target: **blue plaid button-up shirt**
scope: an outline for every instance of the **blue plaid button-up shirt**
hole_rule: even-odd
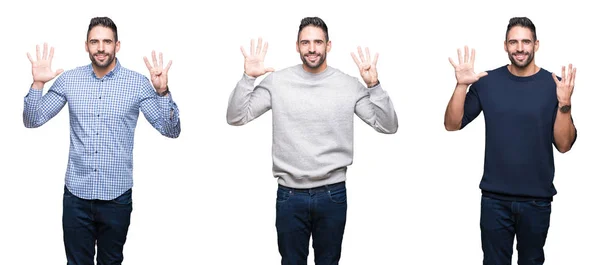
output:
[[[102,78],[96,77],[91,64],[66,71],[57,78],[46,94],[42,96],[42,90],[31,88],[25,97],[23,119],[25,127],[34,128],[43,125],[55,116],[68,102],[70,125],[70,146],[68,163],[65,178],[66,187],[76,196],[85,199],[112,200],[134,186],[132,178],[134,133],[140,110],[151,125],[163,135],[172,138],[178,137],[180,133],[179,111],[170,94],[163,97],[158,95],[147,77],[141,74],[122,67],[117,59],[115,68]]]

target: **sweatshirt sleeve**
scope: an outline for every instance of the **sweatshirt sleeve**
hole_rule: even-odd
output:
[[[239,126],[243,125],[257,118],[266,112],[271,109],[271,95],[268,89],[272,83],[272,78],[273,74],[270,74],[262,80],[258,86],[254,87],[254,85],[256,78],[248,76],[244,72],[244,74],[230,95],[227,110],[227,121],[229,125]]]
[[[388,134],[395,134],[398,128],[398,121],[392,101],[386,91],[382,88],[381,83],[371,88],[367,88],[357,80],[357,84],[359,87],[359,93],[358,100],[355,106],[355,112],[358,117],[373,128],[378,132]]]

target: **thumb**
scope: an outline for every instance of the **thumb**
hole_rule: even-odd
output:
[[[275,69],[271,67],[269,67],[264,70],[267,72],[271,72],[275,71]]]
[[[64,70],[62,69],[57,69],[55,73],[57,75],[61,74]]]
[[[478,78],[481,78],[488,75],[488,73],[487,72],[483,72],[478,74]]]

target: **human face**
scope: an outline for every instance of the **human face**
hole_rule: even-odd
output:
[[[299,53],[303,63],[303,67],[307,72],[318,73],[326,69],[327,65],[326,60],[326,56],[331,47],[331,42],[326,40],[324,31],[320,28],[308,25],[302,29],[299,35],[296,48]]]
[[[91,29],[88,35],[88,38],[86,42],[85,48],[95,69],[101,71],[111,70],[115,64],[115,56],[120,47],[120,42],[114,40],[114,32],[110,28],[98,25]]]
[[[539,46],[539,40],[533,40],[533,34],[531,30],[527,28],[519,26],[514,26],[509,30],[504,46],[505,50],[508,54],[509,60],[511,61],[512,65],[520,69],[524,69],[531,65],[534,60],[535,54]]]

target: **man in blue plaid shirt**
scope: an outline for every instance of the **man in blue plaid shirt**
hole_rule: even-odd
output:
[[[163,67],[163,57],[161,52],[157,62],[156,53],[152,51],[152,64],[143,57],[150,74],[150,79],[141,74],[122,67],[116,56],[120,46],[115,23],[108,17],[97,17],[90,20],[85,47],[92,63],[65,72],[61,69],[54,71],[50,67],[55,50],[44,43],[42,55],[37,45],[35,61],[28,52],[28,57],[32,64],[33,83],[24,99],[23,121],[26,128],[36,128],[48,122],[68,103],[70,126],[70,146],[63,201],[63,222],[64,242],[68,264],[93,265],[96,245],[98,251],[97,264],[122,264],[123,251],[132,211],[132,157],[134,133],[140,110],[151,125],[163,135],[170,138],[177,138],[180,133],[179,111],[169,91],[167,74],[172,62]],[[46,95],[42,95],[44,84],[56,78]]]

